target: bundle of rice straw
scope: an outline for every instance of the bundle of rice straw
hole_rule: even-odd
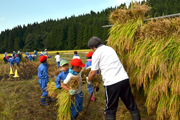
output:
[[[47,89],[49,97],[54,98],[57,96],[60,90],[56,88],[56,85],[54,81],[52,80],[51,79],[47,85]],[[59,76],[57,75],[62,72],[62,71],[58,69],[55,73],[55,76]]]
[[[50,81],[47,85],[48,96],[52,98],[58,97],[57,96],[60,91],[60,90],[56,88],[56,86],[55,82]]]
[[[102,81],[102,77],[99,73],[99,75],[96,75],[93,80],[92,83],[92,84],[96,85],[100,85]]]
[[[58,106],[58,111],[57,120],[71,120],[71,110],[70,112],[71,105],[71,101],[74,105],[75,103],[75,96],[71,96],[68,91],[64,90],[65,89],[61,89],[60,92],[57,97],[57,104],[59,107]],[[72,89],[77,90],[77,89],[79,85],[79,77],[78,75],[74,77],[73,77],[67,85],[70,89]]]

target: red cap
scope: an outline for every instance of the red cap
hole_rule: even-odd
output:
[[[93,53],[94,52],[87,52],[89,53],[85,56],[89,57],[92,57]]]
[[[73,66],[85,67],[85,63],[84,65],[81,60],[76,58],[72,60],[71,60],[70,64]]]
[[[31,53],[28,54],[31,55]]]
[[[18,57],[18,55],[15,56]]]
[[[39,61],[42,62],[46,60],[47,58],[47,56],[42,55],[41,57],[40,55]]]
[[[51,56],[50,54],[49,56]]]

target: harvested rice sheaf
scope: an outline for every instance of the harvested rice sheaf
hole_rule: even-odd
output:
[[[180,107],[179,103],[180,93],[180,57],[180,19],[179,17],[146,22],[143,23],[144,16],[150,8],[146,4],[142,5],[136,3],[129,9],[118,9],[113,12],[110,16],[110,21],[114,24],[109,33],[108,45],[114,48],[118,55],[121,61],[129,76],[131,86],[135,86],[136,91],[139,91],[140,88],[143,88],[144,92],[144,97],[146,97],[146,102],[147,112],[150,114],[156,111],[157,117],[158,120],[168,119],[173,120],[180,119]]]
[[[57,99],[57,105],[59,106],[57,112],[58,112],[57,119],[58,120],[71,120],[71,113],[70,109],[71,107],[71,103],[75,104],[75,96],[71,96],[68,91],[67,91],[63,89],[62,88],[58,94]],[[70,82],[66,85],[71,89],[77,90],[77,89],[79,85],[79,76],[74,76],[76,77],[71,78]]]
[[[48,96],[50,96],[52,98],[58,97],[57,96],[60,91],[60,90],[56,88],[56,86],[55,82],[49,81],[49,83],[47,85]]]

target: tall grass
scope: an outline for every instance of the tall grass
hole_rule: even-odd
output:
[[[180,75],[180,33],[179,35],[180,29],[180,18],[164,19],[143,23],[144,16],[149,9],[149,7],[145,4],[141,6],[136,2],[129,10],[119,9],[115,11],[111,14],[110,19],[114,24],[110,30],[110,34],[108,44],[114,48],[118,54],[130,78],[131,86],[136,86],[137,92],[142,86],[144,91],[144,97],[146,97],[146,104],[147,110],[150,115],[156,109],[157,118],[159,120],[167,118],[168,119],[180,119],[180,107],[179,103],[180,91],[180,81],[179,83]],[[115,20],[113,16],[117,16]]]

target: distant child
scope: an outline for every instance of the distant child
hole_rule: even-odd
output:
[[[73,59],[77,58],[80,59],[79,55],[78,55],[77,51],[74,51],[74,54]]]
[[[60,57],[59,52],[57,52],[55,57],[58,68],[59,68],[60,64]]]
[[[88,52],[87,56],[86,54],[87,60],[88,61],[84,64],[86,65],[85,68],[90,68],[92,64],[92,58],[93,52]],[[88,89],[90,95],[91,94],[93,93],[93,87],[95,86],[91,85],[88,85]],[[95,99],[94,95],[92,95],[91,100],[94,101],[95,101]],[[99,70],[98,69],[97,74],[99,74]]]
[[[67,61],[63,59],[63,60],[61,60],[61,62],[60,62],[60,68],[61,68],[61,70],[64,70],[60,74],[58,74],[58,76],[56,76],[56,80],[55,79],[56,87],[57,89],[61,89],[61,84],[60,83],[63,83],[65,79],[69,73],[69,65]],[[62,81],[61,80],[62,80]],[[61,81],[61,82],[60,81]]]
[[[14,56],[10,56],[8,60],[9,64],[10,62],[10,67],[14,67],[14,61],[15,61],[13,57]]]
[[[41,49],[41,53],[40,56],[44,55],[43,54],[43,51]]]
[[[75,107],[73,103],[71,103],[71,110],[70,108],[71,114],[71,120],[72,120],[76,119],[77,115],[77,113],[81,111],[83,106],[83,99],[82,86],[82,82],[81,73],[82,67],[85,67],[85,63],[84,65],[81,60],[76,58],[77,59],[73,59],[70,63],[72,66],[73,67],[69,69],[69,73],[66,78],[62,84],[62,88],[63,88],[71,94],[69,95],[75,95]],[[68,88],[67,84],[69,83],[72,77],[77,76],[75,75],[79,75],[79,83],[78,90],[76,90]]]
[[[55,101],[53,100],[49,97],[48,96],[48,91],[46,91],[46,88],[49,81],[48,72],[46,65],[47,61],[47,56],[44,56],[44,55],[40,57],[39,60],[41,63],[38,68],[38,72],[39,84],[42,89],[43,94],[42,95],[40,99],[41,103],[40,104],[44,106],[48,105],[46,102],[46,97],[47,99],[47,100],[53,102],[51,101]]]
[[[51,55],[48,55],[48,58],[52,58]]]
[[[26,51],[25,55],[28,57],[29,55],[30,54]]]
[[[33,58],[30,52],[28,57],[29,59],[29,61],[32,61]]]
[[[15,61],[17,65],[18,67],[20,63],[20,60],[19,55],[16,55]]]

